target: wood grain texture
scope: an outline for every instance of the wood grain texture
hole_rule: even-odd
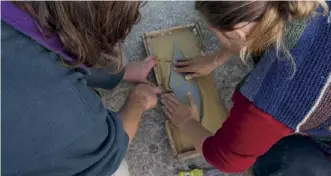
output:
[[[203,55],[203,44],[201,38],[199,27],[195,24],[190,24],[164,30],[144,33],[143,38],[146,50],[148,55],[157,56],[160,61],[154,71],[158,84],[162,86],[167,90],[170,90],[169,83],[170,70],[172,67],[171,62],[173,58],[174,45],[180,49],[185,57],[186,58],[192,58],[196,56]],[[225,120],[227,116],[227,110],[221,103],[211,75],[198,78],[196,79],[200,92],[202,104],[202,125],[213,133],[217,131]],[[166,128],[169,138],[171,147],[174,153],[179,159],[184,160],[195,157],[199,155],[195,150],[190,140],[175,127],[170,121],[166,121]]]

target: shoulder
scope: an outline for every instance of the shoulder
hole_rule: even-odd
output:
[[[331,54],[330,50],[331,46],[331,23],[328,23],[327,16],[317,16],[310,20],[296,43],[290,51],[291,57],[284,57],[277,55],[276,49],[271,49],[266,52],[250,75],[247,78],[240,91],[258,107],[269,113],[283,122],[290,123],[288,126],[295,130],[296,125],[302,120],[312,107],[326,84],[331,72]]]
[[[13,161],[4,163],[5,168],[9,169],[21,168],[30,162],[32,158],[56,151],[68,146],[71,143],[95,128],[99,128],[107,136],[109,127],[118,130],[123,128],[117,128],[121,123],[119,119],[115,118],[108,119],[109,114],[98,96],[93,90],[86,86],[86,82],[83,73],[72,70],[63,66],[57,55],[47,50],[34,41],[13,29],[2,22],[1,29],[1,34],[2,50],[1,57],[2,67],[1,71],[2,79],[2,139],[5,143],[2,147],[3,154],[3,158]],[[9,165],[14,162],[15,166]]]
[[[78,72],[73,69],[63,66],[61,60],[57,55],[41,46],[36,42],[7,25],[2,23],[2,36],[1,40],[2,44],[2,51],[1,55],[2,65],[2,71],[3,91],[8,92],[5,96],[6,100],[12,101],[9,97],[20,99],[22,104],[27,104],[24,106],[33,106],[35,101],[38,105],[39,109],[31,110],[39,113],[43,106],[49,110],[59,108],[69,113],[75,111],[79,114],[89,116],[97,110],[88,106],[88,102],[98,103],[102,106],[100,99],[91,89],[86,86],[85,76],[83,72]]]

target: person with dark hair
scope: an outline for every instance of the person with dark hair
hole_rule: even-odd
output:
[[[1,151],[2,155],[1,176],[18,175],[34,176],[43,175],[51,176],[60,175],[99,175],[110,176],[117,170],[115,176],[123,176],[128,175],[126,163],[122,161],[127,149],[135,134],[144,111],[155,107],[160,90],[146,80],[147,75],[156,63],[156,58],[150,57],[143,61],[130,63],[123,68],[121,54],[118,47],[140,17],[139,8],[141,2],[95,1],[58,1],[14,2],[2,1],[1,6],[1,33],[2,115],[2,142]],[[101,88],[112,89],[122,80],[138,85],[131,92],[119,112],[114,112],[106,109],[94,88]]]
[[[224,172],[244,172],[252,166],[254,175],[259,176],[279,175],[286,176],[324,176],[331,175],[331,31],[331,15],[328,10],[331,6],[331,2],[316,1],[198,1],[195,8],[203,15],[222,44],[222,49],[217,53],[175,63],[175,71],[186,74],[186,80],[209,74],[216,68],[225,62],[232,56],[240,56],[245,63],[250,56],[255,63],[254,69],[239,85],[232,98],[234,103],[228,118],[217,132],[213,134],[206,129],[197,121],[196,107],[193,101],[188,106],[176,99],[172,94],[163,95],[164,112],[178,129],[189,138],[197,149],[211,165]]]

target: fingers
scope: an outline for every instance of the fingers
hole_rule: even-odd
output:
[[[186,80],[191,80],[192,79],[200,76],[201,75],[197,73],[193,73],[191,74],[187,74],[185,77]]]
[[[174,67],[174,71],[176,72],[183,73],[192,72],[192,66],[186,66],[188,67],[177,68],[179,67]]]
[[[167,112],[169,112],[169,114],[172,114],[173,113],[176,106],[172,103],[169,101],[165,99],[161,99],[161,101],[164,106],[163,108],[166,108]]]
[[[150,69],[156,66],[157,62],[156,57],[154,56],[150,56],[146,58],[145,61],[146,63],[147,61],[147,65],[149,69]]]
[[[148,84],[152,89],[152,91],[156,94],[160,94],[162,92],[161,88],[158,87],[154,85],[149,85],[151,84],[153,83],[151,83],[149,84]]]
[[[191,107],[196,105],[195,104],[195,103],[191,92],[189,92],[188,91],[187,96],[189,100],[189,103]]]
[[[179,67],[188,66],[192,64],[192,60],[179,60],[173,64],[177,67]]]
[[[161,88],[160,88],[156,86],[152,83],[146,80],[145,82],[144,80],[144,83],[137,85],[140,86],[145,86],[144,89],[146,89],[151,92],[156,94],[160,94],[162,92]]]
[[[157,57],[153,56],[149,56],[143,60],[146,62],[147,62],[152,59],[155,59]]]
[[[170,102],[175,106],[176,106],[180,103],[182,103],[172,94],[165,94],[161,96],[163,97],[162,98]]]
[[[189,103],[191,107],[191,109],[195,118],[194,119],[198,121],[199,121],[199,112],[198,108],[195,103],[191,92],[189,92],[188,91],[187,96],[189,100]]]
[[[162,98],[161,101],[164,106],[169,114],[169,115],[173,114],[174,111],[178,105],[179,101],[179,100],[176,99],[173,95],[169,94],[164,94],[163,96],[162,94]]]
[[[162,109],[165,114],[169,119],[170,117],[171,119],[172,115],[168,110],[166,107],[162,107]]]

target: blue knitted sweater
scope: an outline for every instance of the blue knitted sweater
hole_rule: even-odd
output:
[[[305,21],[305,26],[300,32],[300,25],[291,25],[285,38],[286,45],[290,48],[291,57],[279,55],[273,47],[265,52],[256,66],[238,90],[245,96],[257,107],[261,109],[289,127],[298,133],[302,133],[307,134],[324,141],[331,141],[331,24],[330,20],[331,16],[325,16],[319,15]],[[331,2],[327,3],[331,8]],[[331,148],[327,150],[331,153]],[[297,34],[299,30],[300,34]],[[297,35],[297,39],[294,36]]]

